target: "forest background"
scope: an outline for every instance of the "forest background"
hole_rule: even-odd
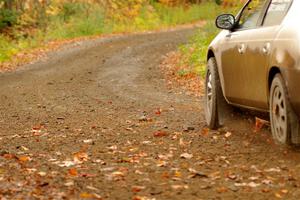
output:
[[[75,38],[90,36],[97,36],[105,34],[118,33],[127,33],[140,31],[153,30],[189,23],[195,23],[201,21],[212,21],[216,15],[229,9],[232,10],[240,4],[242,0],[141,0],[0,0],[0,63],[12,61],[19,54],[23,54],[33,49],[46,45],[50,42],[68,40]]]

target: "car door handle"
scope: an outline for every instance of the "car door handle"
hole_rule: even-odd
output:
[[[238,47],[238,51],[240,54],[244,54],[246,49],[246,48],[245,44],[240,44]]]
[[[263,46],[262,51],[264,54],[269,54],[271,46],[271,44],[269,43],[267,43]]]

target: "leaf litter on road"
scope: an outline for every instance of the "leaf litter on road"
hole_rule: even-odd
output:
[[[71,84],[62,82],[60,88],[55,88],[56,92],[63,88],[64,93],[56,97],[57,101],[50,101],[51,93],[45,113],[39,109],[37,113],[31,113],[31,109],[24,111],[23,117],[26,131],[12,127],[0,127],[5,131],[13,133],[9,137],[3,136],[0,153],[0,190],[7,194],[24,194],[17,188],[23,188],[25,192],[32,194],[38,199],[48,195],[54,199],[102,199],[115,199],[119,198],[140,200],[172,198],[185,199],[200,199],[204,197],[214,199],[225,196],[246,198],[250,197],[272,199],[277,192],[282,198],[297,199],[294,193],[299,187],[299,175],[293,166],[297,165],[297,153],[281,154],[277,148],[258,140],[250,144],[244,145],[243,141],[248,141],[247,131],[241,133],[234,130],[221,129],[213,132],[204,126],[199,99],[191,97],[186,98],[184,94],[162,90],[164,95],[168,95],[172,101],[164,102],[165,98],[158,98],[157,103],[144,96],[136,97],[138,101],[126,98],[132,94],[125,90],[120,91],[107,88],[107,92],[102,93],[101,87],[107,87],[102,79],[95,85],[91,82],[85,85],[86,70],[83,78]],[[52,103],[62,104],[59,101],[69,102],[68,109],[58,106],[51,107]],[[69,76],[58,76],[60,80],[50,80],[55,84],[47,85],[52,87],[59,81],[71,81],[64,78]],[[90,102],[90,97],[94,96],[100,99],[95,106]],[[29,91],[28,96],[36,97],[35,108],[38,101],[45,101]],[[102,73],[98,73],[99,65],[93,69],[99,80]],[[83,72],[71,66],[72,70],[69,74]],[[87,95],[82,97],[82,91],[78,88],[86,88]],[[43,125],[32,127],[39,120],[43,120]],[[40,140],[40,136],[48,134],[46,140]],[[19,160],[22,155],[30,158],[24,158],[25,163]],[[69,85],[74,85],[80,83],[79,87],[69,88]],[[12,140],[12,145],[8,145],[6,138]],[[87,65],[79,69],[84,70],[91,66]],[[28,101],[25,92],[22,98]],[[57,120],[57,116],[62,116],[65,118]],[[24,92],[16,88],[12,88],[18,92]],[[284,160],[288,163],[280,163],[279,160]],[[141,66],[137,72],[143,72]],[[254,124],[250,124],[251,133]],[[141,80],[152,81],[146,78]],[[16,121],[8,116],[9,120]],[[79,96],[73,91],[78,91]],[[178,98],[179,102],[173,100]],[[11,106],[4,104],[7,108]],[[58,113],[54,112],[57,108]]]

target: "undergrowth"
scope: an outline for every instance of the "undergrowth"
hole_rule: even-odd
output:
[[[39,27],[29,29],[24,35],[24,30],[20,31],[17,26],[12,32],[14,37],[10,35],[0,34],[0,62],[3,62],[11,60],[15,54],[45,45],[48,41],[70,39],[85,36],[93,36],[102,34],[131,32],[149,30],[153,30],[172,26],[182,24],[194,22],[201,20],[212,20],[222,8],[214,3],[204,3],[185,6],[170,7],[157,3],[150,4],[144,4],[137,8],[135,13],[130,13],[128,17],[117,12],[109,13],[105,10],[100,5],[96,5],[88,7],[78,4],[68,4],[63,9],[64,12],[49,17],[47,23],[46,22]],[[122,12],[126,13],[126,9]]]
[[[204,27],[197,31],[197,33],[191,38],[189,43],[181,46],[179,48],[182,58],[179,64],[179,65],[184,66],[182,65],[189,66],[187,67],[190,68],[185,70],[188,71],[192,73],[196,73],[204,77],[205,73],[206,57],[207,53],[207,49],[210,43],[217,34],[219,31],[215,26],[214,22],[212,21],[208,21]],[[182,72],[178,72],[178,75],[182,74]]]
[[[181,61],[177,65],[184,66],[188,66],[185,70],[185,74],[188,73],[195,73],[199,75],[204,79],[207,60],[207,53],[208,47],[211,42],[220,31],[215,25],[214,18],[223,12],[228,13],[237,13],[240,7],[239,6],[225,10],[216,9],[212,12],[210,14],[209,20],[206,21],[206,25],[199,30],[191,37],[189,43],[179,46],[179,52],[181,57]],[[182,75],[182,71],[178,71],[178,75],[180,76]]]

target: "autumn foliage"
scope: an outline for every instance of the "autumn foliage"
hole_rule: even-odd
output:
[[[136,17],[141,12],[141,8],[147,4],[159,3],[165,5],[170,6],[183,5],[187,6],[191,4],[207,2],[207,0],[0,0],[0,30],[2,30],[16,25],[24,27],[33,26],[45,26],[52,16],[60,16],[64,19],[68,19],[70,16],[79,11],[88,14],[91,8],[96,5],[102,7],[107,13],[111,17],[115,19],[121,20],[125,17],[132,18]],[[243,0],[222,0],[224,6],[234,6],[236,2],[239,2]]]
[[[221,0],[224,7],[217,3],[217,0],[0,0],[0,63],[11,60],[15,55],[23,55],[25,51],[43,46],[52,41],[65,40],[89,36],[98,36],[103,34],[118,33],[126,33],[139,31],[154,30],[187,23],[195,23],[206,20],[213,20],[215,17],[223,8],[233,6],[233,4],[226,4],[226,0]]]

